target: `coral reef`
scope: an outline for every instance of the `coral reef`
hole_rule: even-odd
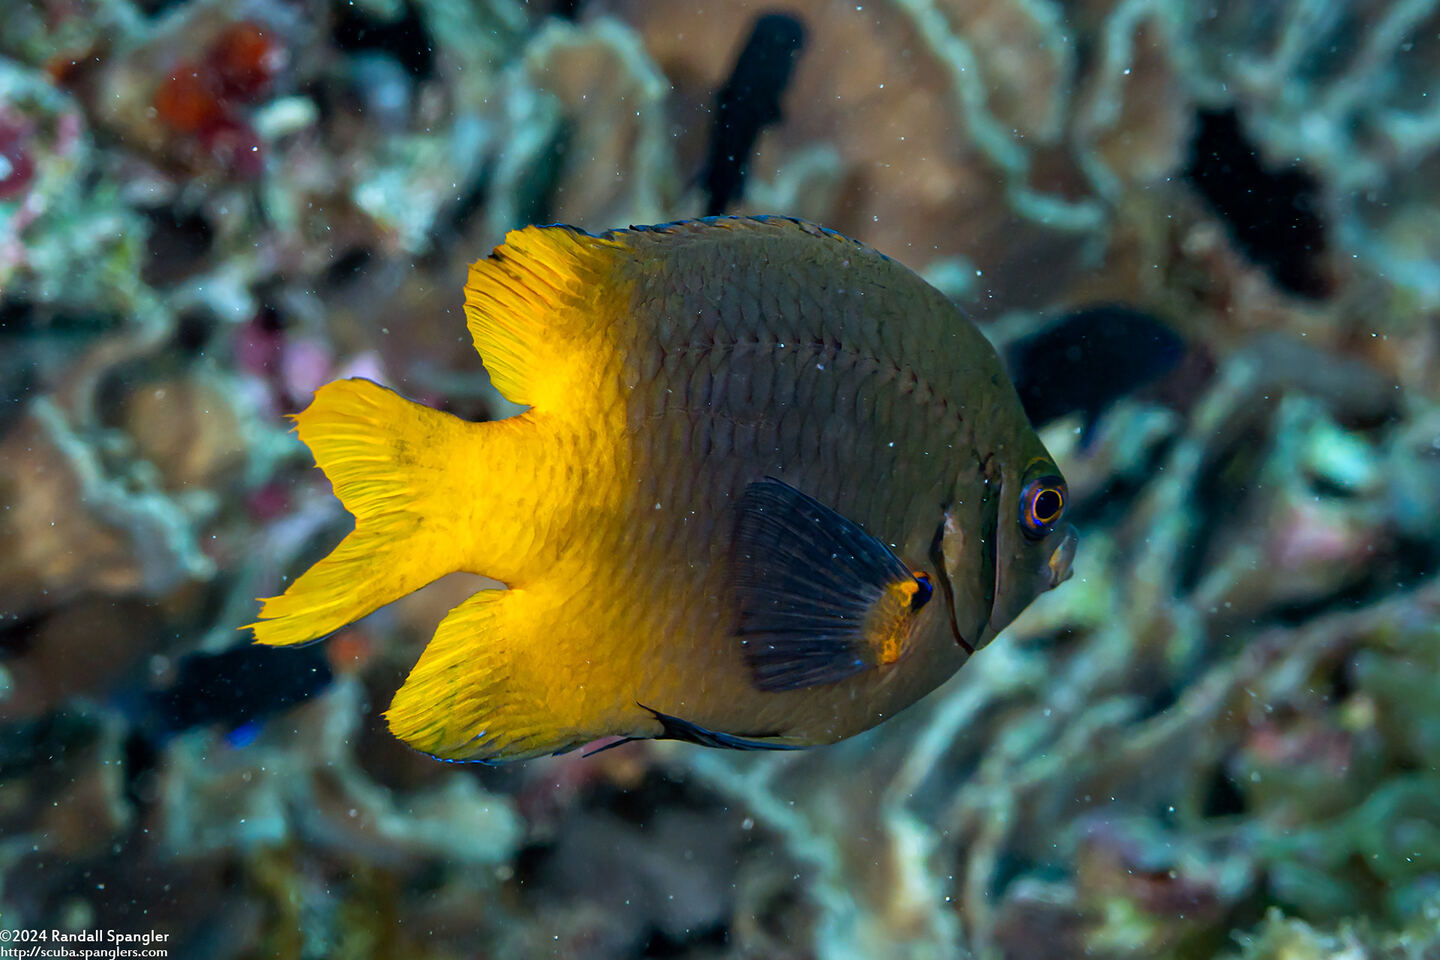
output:
[[[1440,952],[1440,7],[1434,0],[1214,4],[1183,0],[790,0],[806,33],[779,121],[762,133],[737,210],[804,215],[869,242],[941,285],[1003,349],[1088,306],[1114,303],[1172,326],[1187,348],[1177,369],[1086,422],[1076,414],[1046,426],[1082,532],[1076,572],[932,697],[862,737],[820,750],[762,756],[650,743],[493,769],[439,764],[394,742],[379,715],[443,613],[476,588],[475,577],[450,577],[325,641],[327,673],[267,716],[157,723],[147,704],[182,685],[187,656],[224,654],[266,596],[336,540],[348,523],[285,421],[328,378],[363,374],[470,419],[511,415],[475,358],[458,304],[466,267],[518,224],[555,219],[594,229],[697,215],[714,98],[763,4],[413,0],[23,0],[0,30],[0,912],[6,928],[163,930],[180,957],[1058,957],[1421,958]],[[242,696],[221,677],[195,694],[220,704]]]

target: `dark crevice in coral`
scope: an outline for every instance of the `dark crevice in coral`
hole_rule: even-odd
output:
[[[1059,881],[1064,880],[1064,871],[1051,864],[1045,864],[1012,850],[996,859],[988,892],[992,903],[1000,903],[1014,883],[1021,879]]]
[[[146,807],[152,791],[150,782],[153,778],[159,762],[160,752],[154,741],[135,729],[126,738],[124,744],[124,797],[137,811]]]
[[[1323,616],[1328,612],[1337,609],[1354,609],[1366,606],[1388,590],[1377,590],[1376,579],[1372,576],[1343,590],[1317,596],[1304,601],[1282,605],[1274,609],[1269,616],[1254,621],[1256,627],[1275,626],[1293,628],[1302,627],[1311,620]]]
[[[1263,921],[1268,911],[1276,905],[1276,901],[1266,895],[1258,894],[1242,898],[1230,908],[1225,921],[1231,931],[1252,930]],[[1204,956],[1212,957],[1229,955],[1230,937],[1222,933],[1217,925],[1197,950],[1188,955],[1197,957]]]
[[[0,360],[0,428],[6,428],[22,414],[27,405],[27,400],[42,387],[33,365],[22,356],[18,357],[8,356]]]
[[[1169,461],[1178,437],[1173,436],[1156,443],[1144,452],[1144,459],[1136,462],[1126,473],[1117,475],[1103,487],[1079,499],[1072,490],[1071,499],[1066,508],[1066,519],[1081,529],[1118,525],[1135,509],[1135,500],[1156,477],[1163,464]]]
[[[150,222],[150,229],[147,241],[147,259],[141,270],[142,279],[148,284],[162,286],[179,281],[202,267],[207,256],[212,250],[215,237],[214,228],[201,212],[169,206],[163,206],[142,211]]]
[[[96,417],[100,425],[113,428],[120,428],[125,412],[126,402],[134,390],[136,384],[147,379],[147,364],[142,361],[130,361],[115,366],[101,374],[96,380],[94,394]]]
[[[39,625],[43,618],[42,614],[18,618],[6,618],[0,621],[0,661],[25,654],[32,649]],[[6,493],[4,487],[0,487],[0,496]]]
[[[1241,815],[1247,810],[1245,798],[1221,764],[1217,766],[1207,788],[1202,807],[1202,815],[1207,818]]]
[[[1332,285],[1325,267],[1326,226],[1320,215],[1320,186],[1315,177],[1296,162],[1278,169],[1267,166],[1245,134],[1235,110],[1200,111],[1185,176],[1223,220],[1236,244],[1248,258],[1268,272],[1277,284],[1297,295],[1314,298],[1325,296]]]
[[[374,251],[366,246],[355,246],[344,252],[327,267],[321,279],[321,285],[325,288],[332,290],[343,288],[354,282],[374,260]]]
[[[278,285],[265,284],[266,290],[256,290],[256,297],[261,303],[252,322],[256,328],[267,333],[277,333],[286,329],[289,325],[289,321],[280,307],[274,302],[279,299]]]
[[[1283,627],[1298,628],[1332,610],[1361,608],[1414,588],[1434,575],[1437,569],[1437,555],[1428,545],[1402,542],[1391,547],[1385,559],[1369,569],[1364,577],[1336,591],[1278,607],[1268,617],[1256,622],[1260,626],[1278,625]]]
[[[1331,703],[1338,704],[1344,702],[1357,691],[1357,685],[1355,681],[1353,662],[1348,656],[1338,659],[1324,679],[1328,682],[1327,698]]]
[[[657,929],[652,929],[643,949],[642,956],[648,958],[672,958],[693,957],[696,951],[708,948],[723,948],[730,942],[729,925],[723,923],[706,930],[689,931],[685,937],[672,937]]]
[[[687,777],[655,771],[647,774],[638,789],[621,789],[609,786],[595,790],[594,800],[627,821],[644,825],[660,808],[708,809],[717,813],[724,809],[714,795],[693,785]]]
[[[346,52],[377,51],[390,55],[410,74],[420,80],[428,79],[434,71],[434,54],[433,41],[417,6],[406,0],[400,18],[389,21],[373,16],[361,7],[352,3],[337,2],[332,6],[333,16],[332,38],[338,47]]]
[[[77,304],[37,303],[19,295],[9,299],[0,299],[0,428],[5,428],[24,414],[30,400],[58,381],[65,364],[89,346],[93,337],[122,328],[125,319]]]
[[[1147,689],[1142,688],[1144,699],[1132,722],[1136,724],[1143,723],[1166,712],[1177,704],[1184,690],[1182,678],[1157,677],[1150,678],[1156,681]]]
[[[30,332],[34,325],[35,307],[31,301],[19,297],[0,299],[0,337],[14,337]]]
[[[94,716],[65,710],[58,710],[38,718],[0,725],[0,781],[39,769],[57,769],[69,753],[78,752],[94,744],[103,734],[99,723]]]
[[[1027,646],[1053,654],[1059,654],[1068,655],[1074,648],[1076,643],[1086,638],[1087,634],[1072,627],[1066,626],[1051,632],[1037,634],[1028,640]]]
[[[1327,476],[1307,471],[1306,480],[1316,497],[1326,499],[1358,499],[1358,491],[1357,491]]]
[[[1389,761],[1397,776],[1420,773],[1433,773],[1434,768],[1411,757],[1402,755],[1391,757]]]
[[[554,220],[554,210],[566,163],[575,135],[575,123],[567,118],[559,124],[548,146],[539,156],[526,175],[517,181],[513,189],[516,205],[516,227],[531,223],[548,223]]]
[[[85,336],[117,330],[125,324],[122,317],[89,309],[76,309],[64,304],[50,303],[36,303],[23,297],[0,300],[0,339],[47,333],[80,336]]]
[[[1399,531],[1393,557],[1394,565],[1393,575],[1385,578],[1388,582],[1382,584],[1385,592],[1409,589],[1423,581],[1440,573],[1440,543],[1433,539],[1427,539],[1427,530],[1404,529]]]
[[[1194,514],[1193,531],[1183,548],[1184,552],[1177,565],[1177,587],[1181,594],[1190,594],[1210,568],[1212,543],[1218,531],[1224,528],[1222,518],[1233,516],[1243,508],[1250,491],[1244,483],[1237,483],[1235,478],[1250,478],[1256,475],[1270,449],[1271,437],[1262,420],[1258,417],[1235,431],[1226,444],[1219,445],[1199,474],[1190,503]]]
[[[437,237],[432,249],[437,252],[446,247],[456,238],[463,235],[475,216],[482,211],[490,198],[493,175],[493,163],[486,163],[463,187],[458,197],[438,221]]]
[[[191,0],[133,0],[135,7],[142,13],[151,17],[159,17],[186,4]]]
[[[177,316],[173,338],[174,347],[180,352],[187,355],[201,355],[208,345],[215,330],[215,318],[205,310],[190,309]]]
[[[812,913],[804,889],[799,883],[791,883],[772,891],[749,918],[754,930],[758,931],[770,943],[788,943],[799,939],[795,931],[805,931]]]
[[[553,0],[551,15],[567,20],[574,21],[578,19],[582,11],[584,0]]]
[[[1362,40],[1368,33],[1367,24],[1368,18],[1363,12],[1364,4],[1329,4],[1330,9],[1318,25],[1319,29],[1307,42],[1309,55],[1296,62],[1293,82],[1323,85],[1330,83],[1347,71],[1356,67],[1356,59],[1362,48]],[[1283,17],[1284,7],[1276,5],[1272,12]],[[1277,34],[1286,27],[1282,18],[1276,29]]]
[[[520,848],[512,860],[513,880],[517,887],[523,889],[538,886],[542,868],[545,864],[553,851],[554,843],[530,843]]]

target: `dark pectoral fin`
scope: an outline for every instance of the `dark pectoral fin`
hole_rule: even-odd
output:
[[[734,586],[739,605],[738,635],[756,687],[769,691],[783,691],[837,682],[900,657],[915,614],[931,595],[929,577],[912,573],[883,543],[834,510],[779,480],[771,478],[750,484],[740,502],[731,563]]]

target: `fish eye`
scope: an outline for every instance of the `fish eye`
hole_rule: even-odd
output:
[[[1063,478],[1051,475],[1032,480],[1024,487],[1020,500],[1021,526],[1026,535],[1033,539],[1040,539],[1050,532],[1063,514],[1067,490]]]

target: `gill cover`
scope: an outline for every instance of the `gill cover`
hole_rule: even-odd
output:
[[[1001,486],[993,460],[986,460],[976,474],[957,485],[950,502],[946,504],[932,550],[932,558],[941,572],[941,587],[950,610],[951,625],[956,643],[971,654],[982,647],[994,636],[990,623],[997,585],[997,529],[1000,519]]]

